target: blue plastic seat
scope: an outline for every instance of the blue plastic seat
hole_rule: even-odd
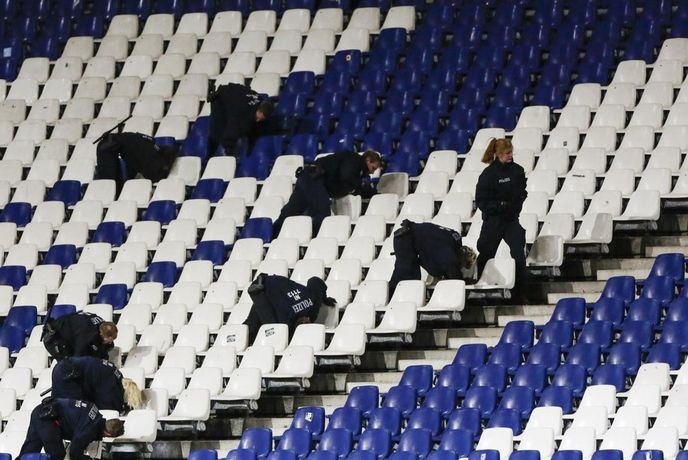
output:
[[[329,451],[335,454],[340,458],[347,456],[351,450],[353,442],[352,433],[346,429],[340,428],[334,428],[336,429],[326,430],[322,435],[320,441],[317,447],[317,450],[322,450]]]
[[[27,335],[22,329],[14,326],[4,324],[0,329],[0,346],[7,348],[10,353],[16,353],[24,347]]]
[[[361,65],[361,52],[358,50],[344,50],[336,53],[332,61],[328,67],[328,70],[332,69],[333,71],[350,73],[351,75],[355,75],[359,72]]]
[[[651,450],[643,449],[644,450],[639,450],[634,453],[631,460],[664,460],[663,450],[654,450],[656,449]]]
[[[0,285],[12,286],[14,291],[18,291],[21,287],[25,285],[27,281],[27,271],[26,267],[22,266],[13,266],[8,265],[0,267]]]
[[[448,115],[450,97],[449,90],[439,88],[435,89],[429,89],[426,84],[426,90],[421,93],[421,98],[418,106],[418,110],[426,110],[438,112],[438,116],[444,116]],[[439,125],[435,130],[436,133],[439,129]]]
[[[617,449],[602,449],[592,453],[591,460],[623,460],[624,455],[622,451]]]
[[[297,133],[294,137],[299,136],[312,136],[314,140],[301,140],[296,142],[295,146],[290,145],[294,138],[291,140],[287,147],[286,154],[294,154],[294,148],[299,149],[304,147],[309,150],[305,153],[313,160],[318,152],[318,139],[324,137],[330,132],[333,121],[333,117],[326,114],[309,113],[301,119],[298,126]],[[302,144],[307,141],[309,144]]]
[[[448,28],[452,24],[455,15],[451,5],[442,3],[432,2],[427,8],[424,19],[424,25],[429,26],[422,29],[424,30],[432,30]]]
[[[362,149],[372,149],[380,153],[383,158],[389,158],[393,153],[394,138],[390,133],[378,132],[371,132],[366,135],[362,143]]]
[[[275,114],[281,116],[301,117],[305,113],[306,107],[307,95],[300,93],[281,93],[280,97],[275,109]]]
[[[654,338],[654,326],[652,323],[645,321],[640,321],[626,320],[621,327],[621,333],[616,343],[632,343],[638,345],[642,351],[644,351],[651,346]]]
[[[467,152],[469,148],[469,139],[470,133],[466,130],[457,130],[449,128],[439,134],[436,144],[436,149],[441,150],[454,150],[461,153]]]
[[[336,453],[328,450],[316,450],[311,452],[311,454],[306,458],[309,460],[336,460],[339,458]]]
[[[682,351],[688,350],[688,322],[682,321],[676,321],[664,320],[663,327],[658,343],[663,343],[672,344],[680,346]]]
[[[553,385],[546,388],[543,391],[538,402],[538,407],[545,407],[556,406],[562,408],[563,414],[568,414],[572,413],[573,407],[573,396],[570,388],[566,387],[554,386]]]
[[[414,453],[421,458],[425,458],[432,448],[432,439],[430,431],[425,429],[407,429],[402,434],[398,444],[397,451]]]
[[[396,156],[402,155],[405,157],[412,156],[418,158],[426,159],[429,155],[430,151],[430,143],[432,134],[423,131],[411,130],[407,130],[401,137],[396,152]]]
[[[314,160],[318,150],[318,139],[316,135],[312,134],[296,134],[292,136],[284,154],[291,155],[302,155],[305,161],[312,161]]]
[[[361,451],[368,451],[375,454],[377,459],[381,459],[387,457],[391,451],[392,445],[391,433],[384,429],[367,428],[361,435],[356,448]]]
[[[272,220],[269,218],[251,218],[246,220],[244,225],[239,235],[239,238],[258,238],[262,239],[264,243],[269,243],[272,239]]]
[[[62,201],[66,207],[72,206],[80,200],[81,186],[80,181],[70,180],[63,180],[55,182],[55,183],[48,193],[46,200],[49,201]]]
[[[457,430],[459,429],[469,431],[474,438],[478,438],[482,428],[481,421],[481,415],[479,410],[475,408],[462,407],[454,410],[447,421],[446,430]]]
[[[522,419],[528,419],[534,406],[534,392],[532,388],[517,386],[512,384],[503,394],[498,407],[500,409],[515,409]]]
[[[353,388],[346,399],[345,407],[349,407],[358,408],[363,416],[367,417],[371,410],[378,407],[379,399],[379,389],[377,386],[369,385],[361,385]]]
[[[423,48],[416,48],[418,47],[408,50],[405,62],[403,63],[405,69],[415,69],[419,74],[427,75],[432,70],[434,63],[434,54],[431,49]],[[404,78],[410,78],[409,82],[414,81],[413,85],[415,86],[415,80],[416,76],[409,76]]]
[[[466,390],[468,389],[470,378],[470,369],[465,366],[457,364],[448,364],[441,369],[437,376],[436,387],[446,387],[454,389],[457,395],[461,397],[465,395]]]
[[[579,450],[559,450],[554,452],[552,456],[552,460],[582,460],[582,452]]]
[[[608,321],[612,323],[614,327],[618,328],[624,319],[625,305],[623,300],[619,298],[602,297],[599,300],[592,304],[592,310],[590,318],[591,320],[602,321]]]
[[[151,0],[124,0],[121,10],[121,14],[135,14],[143,19],[150,15],[151,11]]]
[[[230,450],[225,458],[227,460],[256,460],[256,455],[255,451],[251,449],[246,449],[240,448],[236,449]]]
[[[174,262],[168,261],[162,261],[160,262],[154,262],[150,264],[143,278],[143,281],[150,282],[158,282],[162,283],[164,287],[170,288],[174,286],[176,280],[177,268]]]
[[[37,325],[37,307],[32,305],[20,306],[16,305],[10,308],[4,321],[3,326],[13,326],[23,331],[25,335],[29,335],[34,327]]]
[[[67,315],[71,314],[76,313],[76,309],[75,305],[67,304],[56,304],[49,308],[48,313],[49,311],[49,318],[54,319]]]
[[[473,447],[473,434],[471,431],[463,429],[446,429],[441,437],[438,449],[440,451],[450,451],[457,457],[465,457],[469,455]]]
[[[658,301],[663,305],[666,305],[673,300],[675,292],[675,282],[673,278],[668,276],[654,276],[646,279],[641,292],[640,297],[654,299]]]
[[[659,323],[659,318],[661,314],[662,306],[659,302],[653,299],[648,299],[641,297],[642,298],[632,301],[628,307],[628,311],[626,314],[626,321],[645,321],[655,326]],[[671,310],[671,303],[669,306],[669,310]],[[674,302],[678,301],[680,299],[676,299]],[[669,315],[667,314],[667,320]]]
[[[311,452],[311,434],[308,430],[300,428],[290,428],[285,431],[280,438],[279,444],[277,445],[276,450],[283,450],[292,451],[300,459],[304,458]]]
[[[419,460],[417,454],[413,452],[407,451],[401,451],[397,450],[390,455],[387,460]]]
[[[506,386],[507,380],[507,372],[506,367],[500,364],[485,364],[476,370],[474,377],[471,383],[471,386],[485,386],[494,388],[499,393],[503,392]]]
[[[416,93],[415,91],[403,90],[393,88],[388,91],[385,96],[384,109],[390,111],[395,111],[404,116],[408,116],[415,108],[415,99]]]
[[[600,297],[613,297],[620,298],[627,304],[635,299],[635,278],[631,276],[615,276],[609,278],[606,282]]]
[[[313,406],[304,406],[298,408],[295,413],[290,426],[291,429],[304,429],[310,432],[312,436],[316,437],[323,433],[325,421],[325,412],[323,407]]]
[[[510,343],[519,345],[522,351],[528,351],[533,345],[534,329],[534,325],[533,321],[525,320],[519,320],[517,321],[509,321],[504,328],[498,343],[500,344],[505,343]]]
[[[300,457],[292,450],[276,450],[269,453],[267,457],[266,456],[267,460],[296,460]],[[310,449],[309,451],[308,453],[310,453]]]
[[[382,407],[389,408],[394,408],[398,410],[404,418],[407,418],[410,414],[416,408],[417,398],[416,392],[414,388],[406,386],[395,386],[390,388],[384,397]]]
[[[282,87],[280,92],[312,94],[315,89],[315,74],[310,71],[297,71],[289,74]]]
[[[508,131],[512,130],[515,128],[518,116],[523,106],[517,106],[501,107],[494,104],[486,113],[486,118],[484,124],[485,127],[490,128],[502,128]]]
[[[586,307],[584,298],[570,297],[558,300],[553,313],[549,321],[553,321],[561,320],[570,322],[575,327],[581,327],[585,321],[585,309]]]
[[[668,306],[665,318],[665,320],[673,321],[677,321],[688,320],[688,298],[683,296],[679,296],[671,302]],[[660,306],[657,301],[651,301],[656,305],[659,311]],[[645,302],[650,301],[650,299],[643,299]],[[685,290],[685,288],[681,291]]]
[[[599,346],[600,348],[605,349],[610,346],[612,340],[613,330],[613,324],[609,321],[599,321],[589,320],[583,327],[577,341],[576,347],[580,344],[594,344]]]
[[[402,172],[407,174],[411,177],[417,176],[420,172],[419,162],[420,160],[419,154],[410,152],[406,149],[405,154],[395,154],[390,158],[386,168],[386,172]],[[399,150],[395,153],[401,153]]]
[[[427,460],[457,460],[457,455],[453,451],[447,450],[434,450],[429,453]]]
[[[509,455],[509,460],[540,460],[540,452],[537,450],[529,450],[526,449],[522,450],[514,451]]]
[[[214,449],[196,449],[189,452],[188,460],[217,460],[218,456],[217,455],[217,451]]]
[[[498,107],[521,107],[524,105],[524,101],[526,97],[525,93],[527,88],[527,84],[522,85],[506,86],[500,85],[495,92],[494,99],[491,105]]]
[[[354,438],[357,439],[362,427],[362,417],[361,412],[357,407],[342,407],[336,408],[330,416],[328,425],[325,431],[329,431],[331,429],[345,429],[351,432]]]
[[[198,243],[191,257],[191,260],[208,260],[212,262],[214,266],[222,266],[226,260],[227,247],[223,241],[215,240],[209,240],[207,241],[202,241]]]
[[[618,343],[610,348],[606,359],[605,364],[619,365],[623,366],[627,375],[634,375],[636,374],[641,363],[641,348],[635,343],[631,342],[629,343]]]
[[[545,343],[557,345],[560,350],[566,350],[572,345],[573,337],[573,326],[571,322],[562,320],[550,320],[543,326],[538,340],[538,344],[545,344]]]
[[[416,389],[417,395],[424,398],[426,392],[432,387],[433,377],[433,370],[431,365],[412,365],[405,369],[399,382],[399,385],[405,385]]]
[[[521,434],[522,428],[521,418],[518,411],[513,409],[509,409],[497,408],[488,420],[487,428],[495,428],[499,427],[510,428],[515,436]]]
[[[342,93],[333,91],[319,92],[313,100],[313,104],[310,109],[312,113],[327,115],[334,117],[339,115],[342,112],[344,104],[344,97]]]
[[[657,255],[648,275],[648,278],[655,276],[668,276],[674,279],[677,284],[682,284],[685,279],[685,256],[680,253],[667,253]]]
[[[574,397],[582,397],[583,394],[587,386],[587,377],[586,370],[583,366],[574,364],[563,364],[558,368],[553,377],[551,382],[552,386],[565,387],[570,389]]]
[[[183,4],[182,0],[156,0],[153,5],[152,12],[154,14],[172,14],[178,19],[183,12]]]
[[[276,11],[280,16],[283,10],[282,2],[277,0],[253,0],[252,5],[252,10],[271,10]]]
[[[112,306],[113,310],[118,310],[124,308],[128,300],[128,290],[126,284],[109,284],[107,285],[101,285],[95,298],[94,303],[104,304],[108,304]]]
[[[126,232],[124,222],[114,221],[104,222],[99,224],[91,239],[91,242],[101,242],[108,243],[114,247],[122,246],[126,239]]]
[[[488,363],[493,364],[500,364],[506,367],[507,371],[511,374],[513,374],[521,363],[521,350],[519,345],[508,343],[498,343],[491,351]]]
[[[387,84],[387,76],[383,69],[365,68],[367,69],[362,70],[358,76],[358,80],[355,85],[357,89],[364,91],[369,91],[379,95],[385,91]]]
[[[453,364],[459,364],[468,367],[473,373],[487,361],[487,344],[477,343],[475,344],[463,344],[459,347],[453,360]]]
[[[342,114],[336,127],[335,134],[342,136],[350,135],[352,139],[362,139],[365,135],[367,127],[367,119],[366,115],[358,113],[347,112]],[[326,151],[333,151],[331,150],[326,150],[322,148]],[[341,147],[340,150],[344,148],[345,147]]]
[[[676,370],[680,368],[681,364],[681,351],[680,346],[672,344],[662,343],[658,343],[650,348],[644,360],[644,363],[665,363],[669,364],[671,370]]]
[[[500,460],[500,453],[498,450],[490,449],[483,449],[479,450],[476,450],[470,453],[469,460]]]
[[[431,137],[435,137],[439,131],[440,119],[440,113],[435,110],[422,109],[418,108],[410,117],[407,129],[413,131],[420,131],[430,135]]]
[[[374,452],[369,451],[357,450],[352,450],[346,458],[349,460],[378,460],[378,458]],[[325,451],[321,452],[329,453]]]
[[[621,392],[625,391],[625,382],[626,374],[624,366],[616,364],[604,364],[596,370],[592,377],[591,384],[594,385],[598,385],[602,384],[613,385],[616,387],[617,392]]]
[[[592,374],[597,367],[599,366],[601,353],[600,352],[600,345],[596,343],[578,343],[570,349],[565,362],[567,364],[577,364],[583,366],[588,374]]]
[[[533,390],[534,394],[539,395],[545,385],[547,378],[547,372],[545,366],[540,364],[524,364],[518,368],[513,378],[511,385],[514,386],[518,386],[527,387]]]
[[[428,390],[421,406],[423,408],[429,408],[437,410],[444,417],[448,417],[456,406],[456,393],[453,388],[439,386]]]
[[[490,48],[486,47],[484,48],[480,48],[477,53],[475,59],[474,64],[481,67],[493,69],[501,69],[504,65],[506,52],[500,48]]]
[[[272,449],[272,430],[267,428],[250,428],[243,431],[238,447],[240,449],[250,449],[254,451],[258,459],[264,459]]]
[[[427,407],[421,407],[412,412],[409,417],[407,425],[405,429],[424,429],[429,430],[434,439],[436,438],[442,430],[442,415],[438,410]]]
[[[18,228],[22,228],[28,224],[31,219],[32,209],[31,204],[20,202],[10,202],[5,205],[0,215],[0,222],[12,222],[16,224]]]
[[[89,15],[80,17],[76,25],[75,33],[78,35],[92,36],[95,38],[102,38],[105,31],[105,25],[103,16]]]
[[[216,203],[220,201],[224,195],[227,185],[222,179],[213,178],[215,179],[202,179],[198,181],[191,194],[191,199],[206,199],[212,203]]]
[[[60,265],[63,270],[76,262],[76,257],[77,251],[75,245],[67,244],[62,245],[54,245],[49,248],[45,256],[44,256],[42,264],[46,265],[50,264],[55,265]]]
[[[366,430],[375,429],[381,429],[387,431],[393,437],[399,436],[401,429],[401,424],[402,420],[401,413],[398,409],[391,407],[380,407],[371,411],[367,421]],[[359,441],[359,447],[360,445],[360,439]]]
[[[166,225],[176,218],[177,209],[175,201],[169,200],[161,200],[150,202],[147,208],[143,213],[142,220],[147,221],[155,221],[160,222],[161,225]]]
[[[368,62],[364,68],[363,72],[379,71],[388,76],[394,72],[398,65],[400,51],[397,49],[381,48],[377,47],[371,51]]]
[[[391,84],[391,87],[400,91],[412,91],[418,93],[421,89],[424,75],[423,70],[413,67],[406,67],[394,73]]]
[[[370,132],[383,132],[390,133],[395,138],[399,138],[401,134],[402,122],[402,115],[394,111],[384,110],[376,115],[376,116],[370,127]]]
[[[381,93],[367,90],[362,90],[358,88],[350,93],[347,102],[346,110],[349,112],[361,113],[371,117],[377,111],[377,95]]]
[[[462,408],[464,407],[477,409],[480,413],[481,417],[485,419],[489,418],[496,406],[497,392],[493,387],[473,386],[467,391],[463,401]]]

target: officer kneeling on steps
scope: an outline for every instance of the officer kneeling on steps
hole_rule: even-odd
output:
[[[60,360],[72,356],[91,356],[102,359],[107,359],[109,353],[114,347],[114,341],[117,337],[117,327],[115,323],[105,321],[100,317],[94,314],[83,312],[79,312],[62,316],[56,319],[50,319],[45,322],[41,339],[50,355],[55,359]]]
[[[104,420],[97,406],[92,403],[80,400],[53,398],[47,398],[39,405],[33,409],[25,441],[20,452],[20,456],[30,453],[40,453],[43,448],[52,460],[64,460],[66,453],[63,440],[71,441],[69,447],[69,456],[71,460],[90,460],[90,456],[86,455],[85,451],[91,442],[100,440],[104,437],[114,437],[121,436],[124,431],[123,421],[116,419]]]
[[[171,146],[159,146],[155,144],[154,138],[140,133],[125,132],[108,134],[97,145],[97,178],[102,179],[110,179],[115,181],[118,194],[126,180],[135,178],[139,174],[155,183],[167,177],[178,155],[177,147]],[[123,172],[119,161],[120,157],[124,163],[124,170]]]
[[[133,380],[123,377],[115,365],[109,361],[89,356],[71,357],[58,361],[52,372],[52,386],[51,393],[53,397],[58,398],[78,399],[93,402],[100,410],[113,410],[122,412],[143,407],[141,391]]]
[[[280,323],[288,325],[290,338],[299,324],[312,323],[317,319],[321,304],[335,306],[335,300],[326,296],[327,287],[324,281],[316,277],[309,278],[306,287],[283,276],[260,274],[247,290],[253,302],[253,306],[244,324],[248,325],[249,331],[249,342],[253,342],[260,328],[264,324]]]
[[[512,300],[516,303],[525,302],[525,289],[527,281],[527,274],[525,252],[525,231],[519,222],[519,215],[527,195],[524,169],[513,161],[512,145],[509,139],[492,139],[488,145],[482,159],[483,163],[489,164],[480,175],[476,187],[476,205],[482,212],[483,223],[477,245],[479,256],[477,261],[479,274],[481,274],[488,260],[494,257],[502,239],[509,245],[511,256],[515,262],[515,284],[512,294]]]
[[[396,259],[393,273],[389,285],[389,292],[390,298],[399,282],[405,280],[421,280],[421,266],[432,276],[436,278],[457,279],[464,279],[464,271],[472,268],[476,260],[476,256],[472,249],[462,246],[461,235],[454,230],[431,223],[415,223],[405,219],[399,228],[394,234],[393,246]]]

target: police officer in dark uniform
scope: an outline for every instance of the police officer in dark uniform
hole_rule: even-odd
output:
[[[490,165],[480,174],[476,188],[476,205],[482,211],[483,223],[477,245],[479,255],[477,260],[479,272],[481,275],[487,261],[494,257],[502,239],[508,244],[512,257],[516,264],[516,276],[512,299],[517,302],[525,302],[525,287],[527,280],[525,253],[525,231],[518,220],[524,200],[527,196],[525,172],[521,166],[513,162],[512,147],[510,140],[504,139],[492,139],[487,148],[482,161]]]
[[[405,280],[421,280],[421,266],[431,275],[436,278],[457,279],[465,279],[462,271],[471,268],[475,262],[475,253],[469,248],[463,246],[460,234],[454,230],[431,223],[415,223],[405,219],[399,228],[394,234],[394,252],[396,257],[394,269],[389,285],[389,295],[391,296],[399,282]]]
[[[368,150],[362,155],[352,152],[340,152],[318,158],[313,164],[307,165],[301,170],[297,171],[297,180],[293,191],[288,201],[283,207],[278,218],[273,225],[273,234],[277,235],[287,217],[298,215],[307,215],[312,218],[313,234],[317,233],[323,219],[330,215],[330,198],[340,198],[352,193],[368,198],[377,192],[370,182],[363,180],[381,166],[380,156],[376,151]]]
[[[254,137],[259,124],[269,118],[273,111],[273,106],[270,101],[262,101],[258,93],[243,85],[232,83],[219,86],[216,90],[211,89],[208,96],[208,100],[211,104],[209,139],[208,145],[209,149],[208,156],[214,156],[218,145],[223,145],[226,155],[236,156],[236,146],[238,139],[246,137]]]
[[[290,337],[299,324],[314,322],[317,318],[321,304],[334,305],[335,301],[325,295],[327,288],[324,281],[316,277],[309,278],[306,287],[283,276],[260,274],[249,287],[248,291],[253,303],[252,309],[244,323],[249,326],[249,341],[253,342],[260,327],[264,324],[279,323],[288,325]]]
[[[53,369],[51,395],[56,398],[78,399],[92,402],[100,409],[122,412],[141,407],[140,391],[135,383],[130,379],[123,379],[122,375],[114,364],[105,360],[88,356],[70,357],[59,361]]]
[[[46,321],[44,325],[42,340],[47,350],[53,358],[58,360],[73,356],[91,356],[102,359],[107,359],[109,351],[114,348],[114,341],[117,337],[117,327],[115,323],[105,321],[100,317],[94,314],[83,312],[77,312]]]
[[[122,436],[124,429],[123,421],[116,419],[104,420],[95,404],[81,400],[54,398],[48,398],[32,410],[30,422],[25,441],[20,452],[20,456],[30,453],[40,453],[43,448],[52,460],[64,460],[66,453],[63,440],[70,440],[69,451],[69,457],[73,460],[88,460],[92,458],[84,453],[91,442],[100,440],[104,437],[113,437]]]
[[[157,146],[153,138],[139,133],[125,132],[107,134],[97,145],[97,177],[101,179],[110,179],[115,180],[118,194],[127,179],[133,178],[140,174],[145,178],[155,182],[167,177],[178,154],[177,148],[173,146]],[[119,162],[120,157],[124,163],[124,170],[123,172]]]

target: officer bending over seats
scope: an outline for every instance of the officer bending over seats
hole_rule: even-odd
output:
[[[464,279],[463,270],[468,270],[474,266],[476,256],[472,249],[462,245],[461,235],[454,230],[431,223],[415,223],[405,219],[399,228],[394,234],[393,242],[396,259],[393,273],[389,285],[389,295],[391,296],[399,282],[405,280],[421,280],[421,266],[432,276],[436,278],[457,279]]]
[[[133,380],[124,378],[115,365],[108,361],[88,356],[64,358],[57,363],[52,372],[52,396],[56,398],[78,399],[93,402],[100,410],[115,410],[119,412],[125,412],[131,409],[137,409],[143,406],[141,391]]]
[[[306,287],[283,276],[260,274],[249,287],[248,291],[253,303],[251,310],[244,324],[248,325],[249,331],[249,342],[253,342],[260,328],[264,324],[280,323],[288,325],[290,338],[298,324],[311,323],[317,319],[321,304],[335,306],[335,300],[326,296],[327,287],[324,281],[316,277],[309,278]]]
[[[71,460],[88,460],[92,459],[85,452],[91,442],[100,440],[104,437],[114,437],[121,436],[124,431],[124,423],[118,419],[104,420],[95,404],[80,400],[56,398],[45,398],[43,402],[34,408],[31,414],[30,422],[25,441],[20,452],[20,456],[30,453],[40,453],[42,448],[49,455],[51,460],[64,460],[66,453],[63,440],[71,441],[69,447],[69,456]]]
[[[225,155],[236,156],[236,144],[239,139],[248,137],[252,139],[259,135],[260,128],[273,112],[274,108],[270,101],[261,101],[259,93],[243,85],[234,83],[229,83],[219,86],[215,91],[211,86],[207,100],[211,103],[209,136],[208,145],[208,156],[214,156],[218,146],[222,145],[225,151]]]
[[[527,281],[527,274],[525,252],[525,231],[519,222],[519,215],[527,195],[524,168],[513,162],[512,145],[509,139],[491,139],[481,161],[490,165],[480,174],[476,187],[476,205],[482,212],[483,223],[477,245],[479,254],[477,262],[479,275],[481,274],[488,260],[494,257],[501,241],[504,240],[508,245],[516,266],[515,285],[512,294],[512,300],[518,303],[525,302],[525,289]]]
[[[377,192],[370,182],[364,183],[364,178],[370,175],[381,166],[381,157],[376,151],[368,150],[362,155],[352,152],[341,152],[321,157],[297,172],[297,180],[293,191],[288,201],[283,207],[278,218],[273,225],[273,234],[277,235],[285,219],[290,216],[307,215],[312,218],[313,234],[316,234],[324,218],[330,215],[330,198],[340,198],[350,194],[359,195],[365,198],[369,198]]]
[[[113,179],[116,183],[117,193],[119,193],[125,181],[133,178],[140,174],[145,178],[155,182],[167,177],[178,154],[177,148],[173,146],[157,146],[153,138],[144,134],[128,132],[107,134],[97,145],[97,178],[102,179]],[[124,172],[120,165],[119,158],[124,162]]]
[[[102,359],[107,359],[109,351],[114,348],[114,341],[117,337],[117,327],[115,323],[105,321],[100,317],[91,313],[80,312],[62,316],[56,319],[47,320],[44,325],[42,336],[42,340],[47,350],[52,357],[58,360],[73,356],[91,356]]]

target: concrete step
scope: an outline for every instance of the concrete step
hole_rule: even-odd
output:
[[[432,365],[434,370],[439,370],[445,365],[451,362],[455,354],[455,350],[450,349],[448,350],[437,350],[411,351],[400,353],[398,364],[398,370],[403,371],[407,367],[412,365],[427,364]]]
[[[668,246],[647,246],[645,249],[645,255],[648,257],[655,257],[661,254],[670,253],[680,253],[688,256],[688,237],[684,240],[686,240],[686,245]]]
[[[632,276],[638,279],[645,279],[649,272],[650,268],[645,269],[610,269],[598,270],[596,276],[597,280],[601,281],[605,281],[612,277],[617,276]]]
[[[547,301],[554,305],[562,298],[575,297],[581,297],[585,299],[589,303],[595,302],[599,297],[602,291],[597,292],[584,293],[572,292],[565,292],[551,293],[547,295]]]
[[[543,304],[539,305],[527,305],[514,307],[510,313],[506,314],[500,314],[498,318],[498,326],[504,327],[509,321],[522,320],[531,320],[538,324],[544,324],[549,318],[554,308],[554,305],[548,304]]]

